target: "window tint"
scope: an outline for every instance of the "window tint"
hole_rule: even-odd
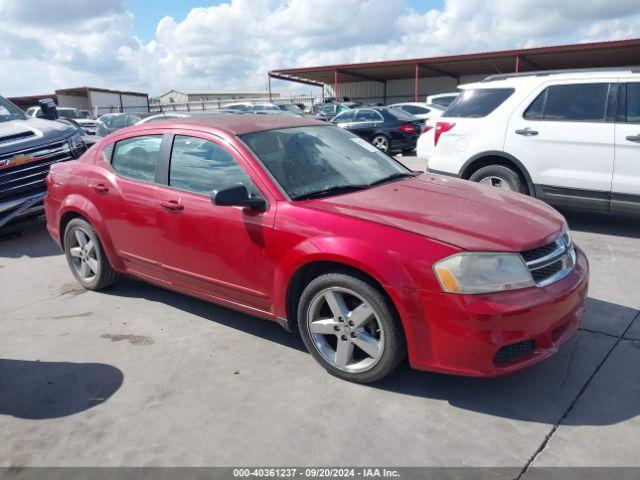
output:
[[[186,136],[175,136],[171,155],[169,179],[169,186],[196,193],[208,195],[214,190],[219,190],[227,186],[242,183],[250,192],[253,184],[244,169],[238,164],[230,153],[220,146],[210,141],[198,138]]]
[[[627,122],[634,123],[640,123],[640,83],[627,83],[627,100],[626,104],[627,116]]]
[[[334,117],[333,121],[337,123],[349,122],[354,121],[356,113],[356,111],[354,110],[347,110]]]
[[[391,117],[397,120],[406,121],[414,121],[417,119],[413,115],[401,109],[395,108],[389,108],[385,110],[388,116],[392,116]]]
[[[373,110],[369,109],[362,109],[357,111],[355,119],[357,121],[363,122],[367,122],[382,121],[380,114]]]
[[[514,89],[508,88],[491,89],[485,88],[479,89],[465,90],[454,100],[443,115],[443,117],[474,118],[480,118],[489,115],[509,97],[513,94]]]
[[[109,126],[115,128],[123,128],[127,126],[127,116],[125,115],[118,115],[106,120],[109,122]]]
[[[440,105],[444,107],[448,107],[457,97],[459,95],[451,95],[449,96],[439,97],[432,100],[432,104]]]
[[[543,118],[550,120],[581,121],[585,121],[604,120],[605,116],[606,103],[609,87],[607,83],[559,85],[548,87],[547,98],[544,109]]]
[[[543,119],[543,110],[546,97],[547,93],[547,89],[543,90],[527,109],[524,114],[524,118],[529,119]]]
[[[124,177],[147,182],[153,182],[155,179],[155,172],[160,150],[162,139],[162,135],[153,135],[130,138],[116,143],[111,163],[113,168]]]
[[[138,116],[134,115],[127,115],[127,126],[129,126],[133,125],[142,119]]]

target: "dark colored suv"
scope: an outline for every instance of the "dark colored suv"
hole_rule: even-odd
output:
[[[25,113],[12,103],[0,96],[0,228],[13,220],[40,213],[43,209],[42,200],[46,192],[45,179],[52,164],[77,158],[85,151],[85,145],[77,129],[67,123],[39,118],[28,118]]]

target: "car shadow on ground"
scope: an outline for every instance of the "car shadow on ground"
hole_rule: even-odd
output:
[[[19,258],[24,256],[33,258],[60,255],[62,251],[49,235],[46,227],[46,223],[43,217],[40,218],[0,228],[0,258]]]
[[[563,209],[561,212],[566,218],[571,230],[585,232],[634,238],[640,238],[640,218],[635,216],[625,215],[617,215],[602,213]]]
[[[117,368],[108,364],[33,361],[6,359],[0,359],[0,415],[10,415],[18,418],[35,420],[57,418],[75,414],[92,408],[104,402],[118,390],[123,382],[123,373]]]
[[[573,400],[613,343],[613,337],[584,331],[580,331],[567,342],[556,356],[528,369],[506,377],[485,379],[431,373],[411,369],[406,360],[388,378],[366,387],[399,394],[447,401],[452,407],[523,421],[553,424],[558,422],[562,413]],[[160,302],[183,311],[299,351],[306,352],[302,341],[272,322],[247,315],[194,298],[157,287],[131,278],[125,277],[105,293]],[[627,405],[623,403],[616,409],[604,409],[602,414],[592,418],[581,418],[578,424],[615,424],[640,414],[640,403],[633,402]],[[590,346],[589,335],[612,340],[596,349]],[[633,387],[634,383],[619,386],[620,391],[611,393],[627,399],[629,394],[623,390]],[[619,306],[589,298],[590,304],[604,304],[601,309],[614,309]],[[590,361],[586,360],[589,355],[595,357]]]

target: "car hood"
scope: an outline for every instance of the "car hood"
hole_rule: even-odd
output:
[[[557,211],[540,201],[526,196],[471,182],[433,174],[424,174],[419,176],[348,194],[305,201],[308,207],[367,220],[407,231],[453,245],[465,250],[520,252],[549,243],[559,236],[567,223]]]
[[[36,118],[25,120],[13,120],[4,122],[0,122],[0,155],[9,154],[13,152],[23,150],[28,148],[64,140],[70,137],[76,132],[75,128],[65,123]]]

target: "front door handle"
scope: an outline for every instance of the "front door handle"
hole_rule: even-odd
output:
[[[637,143],[640,143],[640,133],[639,135],[632,136],[628,136],[627,135],[626,140]]]
[[[109,189],[107,186],[101,183],[97,183],[99,184],[93,184],[89,186],[95,191],[100,194],[104,194],[108,193]]]
[[[527,127],[527,128],[515,130],[515,133],[520,135],[527,136],[534,136],[538,135],[538,131],[532,130],[531,128]]]
[[[160,203],[161,207],[169,211],[174,212],[180,212],[184,210],[184,205],[175,200],[172,200],[168,201],[161,201]]]

